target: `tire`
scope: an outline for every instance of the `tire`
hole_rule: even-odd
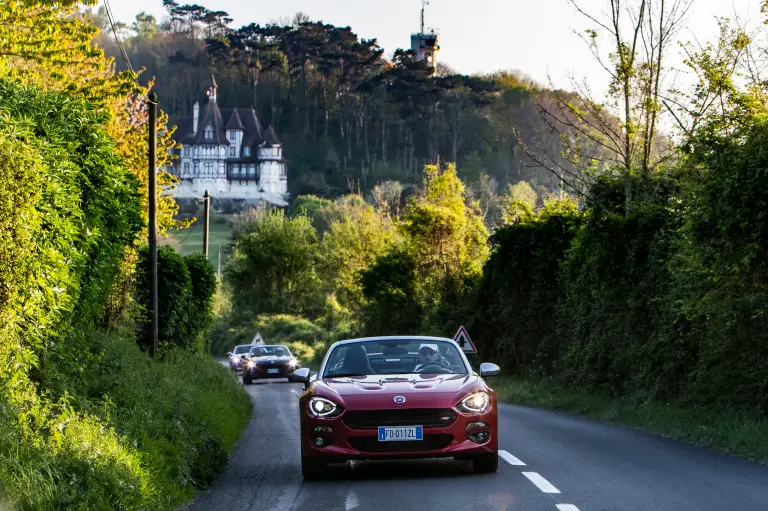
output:
[[[301,465],[302,475],[304,479],[309,481],[321,479],[326,465],[324,462],[308,458],[302,455],[301,460]]]
[[[473,468],[476,473],[495,473],[498,469],[498,452],[493,453],[484,455],[474,458],[473,463]]]
[[[253,380],[251,376],[247,374],[248,373],[244,371],[242,376],[242,380],[245,385],[251,385],[253,382]]]

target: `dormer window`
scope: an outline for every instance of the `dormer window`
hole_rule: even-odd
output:
[[[204,133],[205,139],[209,140],[213,139],[213,129],[211,125],[207,124],[205,128],[205,132]]]
[[[251,151],[250,147],[244,147],[244,156],[246,157],[250,157],[251,155]]]

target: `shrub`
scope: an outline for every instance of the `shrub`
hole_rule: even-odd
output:
[[[158,287],[159,342],[169,346],[202,351],[202,342],[212,323],[213,303],[217,282],[214,268],[202,254],[196,254],[184,258],[170,246],[160,246],[157,253]],[[139,251],[140,259],[137,270],[136,297],[144,312],[138,325],[138,342],[144,349],[148,349],[151,343],[151,330],[149,282],[149,248],[145,246]]]

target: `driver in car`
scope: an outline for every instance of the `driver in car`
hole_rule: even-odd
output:
[[[437,365],[447,369],[451,369],[451,365],[439,352],[436,344],[422,344],[419,349],[418,356],[418,360],[419,362],[414,369],[414,373],[425,367]]]

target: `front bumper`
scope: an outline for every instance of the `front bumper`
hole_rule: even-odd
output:
[[[301,367],[297,366],[291,366],[287,364],[273,365],[266,364],[268,365],[256,365],[252,367],[244,366],[243,371],[248,375],[255,379],[270,378],[287,378],[295,371]]]
[[[332,419],[324,419],[314,418],[302,410],[301,438],[303,455],[310,458],[321,459],[330,463],[351,460],[417,459],[422,458],[445,458],[470,459],[478,455],[493,453],[498,451],[497,419],[495,408],[483,415],[468,415],[458,414],[454,422],[443,427],[423,427],[424,440],[405,442],[378,442],[377,429],[354,429],[344,422],[344,414]],[[474,442],[468,435],[487,431],[488,439],[481,443]],[[322,436],[324,443],[324,447],[316,447],[311,440]],[[486,426],[467,429],[470,424],[483,422]],[[331,428],[333,432],[323,431],[316,431],[316,428]]]

